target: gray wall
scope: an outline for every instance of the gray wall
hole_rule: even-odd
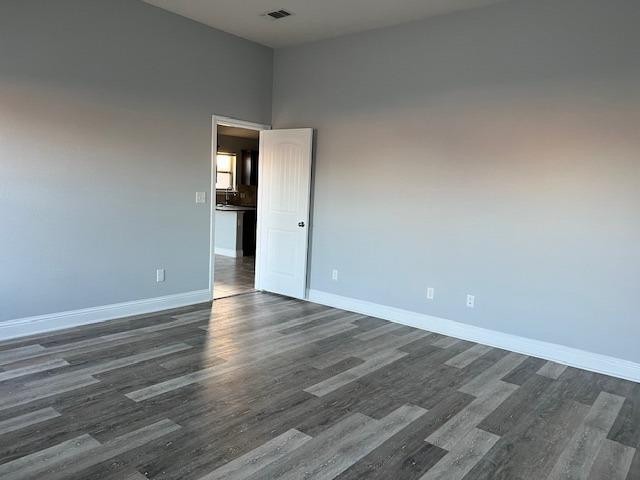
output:
[[[310,288],[443,317],[491,329],[639,361],[640,318],[638,304],[640,278],[640,4],[637,0],[516,0],[486,8],[439,17],[421,22],[275,51],[273,127],[316,127],[317,139]],[[465,308],[466,293],[476,294],[476,309]],[[435,301],[426,301],[426,286],[436,287]],[[340,269],[339,283],[331,281],[331,268]]]
[[[211,113],[269,124],[271,116],[272,50],[209,28],[135,0],[1,0],[0,5],[0,321],[22,317],[140,299],[208,288],[209,244],[209,205],[195,205],[195,191],[210,191]],[[155,269],[166,268],[166,283],[155,283]]]

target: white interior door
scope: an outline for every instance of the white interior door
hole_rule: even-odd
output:
[[[307,261],[313,129],[265,130],[260,132],[258,200],[258,216],[256,258],[256,288],[297,298],[305,298]]]

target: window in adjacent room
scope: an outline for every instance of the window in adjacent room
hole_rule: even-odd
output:
[[[235,154],[223,153],[217,153],[216,184],[216,189],[227,190],[231,190],[235,189],[235,174],[236,156]]]

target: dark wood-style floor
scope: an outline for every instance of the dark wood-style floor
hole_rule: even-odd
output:
[[[264,293],[253,293],[216,300],[213,313],[208,305],[130,319],[118,320],[0,344],[0,477],[4,480],[29,479],[334,479],[640,479],[640,388],[637,384],[355,314]]]
[[[215,255],[214,295],[214,299],[222,298],[234,295],[250,292],[254,290],[255,278],[255,257],[251,256],[233,258],[220,255]]]

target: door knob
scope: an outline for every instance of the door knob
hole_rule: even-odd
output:
[[[299,227],[303,227],[305,226],[305,222],[304,221],[300,221],[299,223],[298,221],[298,225]]]

